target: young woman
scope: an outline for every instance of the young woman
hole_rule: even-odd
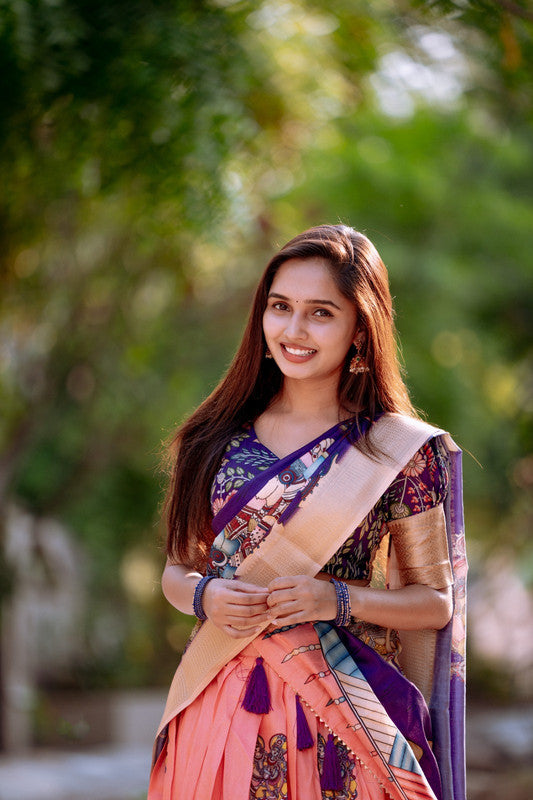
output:
[[[387,272],[378,253],[366,236],[342,225],[310,228],[284,246],[269,263],[259,284],[243,340],[224,380],[177,432],[173,445],[174,466],[168,496],[168,558],[162,581],[165,597],[180,611],[197,616],[199,621],[173,681],[154,752],[149,800],[296,800],[405,798],[463,800],[464,583],[466,567],[462,534],[459,452],[447,435],[417,419],[399,372]]]

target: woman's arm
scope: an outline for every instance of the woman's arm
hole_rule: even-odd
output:
[[[413,584],[397,589],[380,589],[368,587],[364,588],[349,586],[352,611],[352,616],[377,625],[401,630],[442,629],[451,618],[453,607],[452,592],[451,587],[436,589],[420,584]]]
[[[452,588],[437,589],[417,583],[397,589],[377,589],[362,585],[361,581],[348,581],[352,614],[356,618],[378,625],[401,630],[440,629],[446,625],[452,615]],[[321,572],[315,579],[302,576],[292,576],[275,579],[268,587],[269,593],[268,602],[273,625],[288,625],[310,621],[335,619],[337,612],[337,601],[334,587],[329,581],[331,576]]]
[[[161,584],[163,593],[168,602],[178,610],[186,614],[193,615],[193,601],[195,589],[202,575],[181,564],[171,563],[168,559],[162,575]]]
[[[260,629],[261,624],[270,619],[266,602],[268,590],[237,580],[228,580],[215,578],[206,584],[202,598],[202,604],[207,617],[218,627],[224,630],[234,638],[242,638],[251,635]],[[167,561],[162,578],[162,590],[167,600],[177,609],[186,614],[192,614],[194,593],[197,585],[202,576],[183,565]]]
[[[236,639],[250,635],[268,619],[274,624],[288,625],[310,621],[335,619],[337,611],[336,593],[327,573],[320,573],[317,577],[291,576],[276,579],[265,589],[236,580],[214,579],[207,584],[203,598],[204,610],[211,621]],[[349,588],[353,616],[373,624],[402,630],[443,628],[451,617],[452,607],[451,588],[437,589],[421,585],[411,585],[394,590],[370,588],[357,581],[346,581]],[[186,614],[192,614],[194,592],[201,575],[182,565],[168,562],[162,575],[162,589],[167,600],[176,608]]]

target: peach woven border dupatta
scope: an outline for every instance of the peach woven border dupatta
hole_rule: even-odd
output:
[[[317,574],[369,512],[411,456],[431,437],[443,432],[420,420],[396,414],[384,414],[372,427],[372,441],[383,456],[378,459],[370,457],[355,447],[349,449],[340,462],[335,463],[294,515],[284,524],[276,523],[260,546],[244,560],[235,575],[259,586],[267,585],[274,578],[285,575],[290,564],[290,573],[312,576]],[[173,718],[196,698],[222,668],[257,636],[235,640],[207,620],[201,627],[184,654],[171,685],[165,709],[158,732]]]

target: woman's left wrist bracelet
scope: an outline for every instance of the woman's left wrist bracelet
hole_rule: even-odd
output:
[[[193,599],[193,614],[200,620],[206,620],[207,616],[203,607],[203,595],[208,582],[216,577],[215,575],[207,575],[200,579],[195,588]]]
[[[330,581],[333,585],[335,590],[337,602],[337,614],[334,621],[337,626],[346,626],[350,622],[351,616],[351,601],[348,587],[345,582],[336,580],[335,578],[330,578]]]

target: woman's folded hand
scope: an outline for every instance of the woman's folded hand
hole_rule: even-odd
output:
[[[266,588],[262,588],[239,580],[217,579],[212,580],[206,585],[203,595],[203,607],[208,619],[214,624],[234,638],[244,638],[252,635],[260,630],[262,624],[270,620],[267,603],[268,592]]]
[[[268,586],[267,604],[269,608],[271,624],[275,626],[290,625],[313,621],[334,619],[337,614],[337,602],[335,589],[329,581],[300,575],[276,578]]]

